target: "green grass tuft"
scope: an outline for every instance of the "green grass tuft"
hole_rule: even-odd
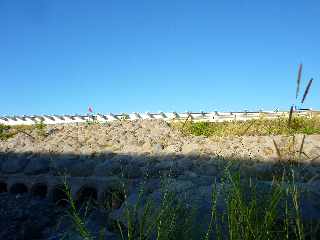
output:
[[[4,125],[0,124],[0,140],[6,140],[13,136],[13,133],[10,131],[11,127],[9,126]]]

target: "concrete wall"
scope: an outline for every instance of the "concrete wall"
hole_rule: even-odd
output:
[[[242,112],[194,112],[178,113],[174,112],[146,113],[117,114],[103,114],[81,115],[52,115],[30,116],[12,116],[0,117],[0,124],[9,125],[30,125],[41,122],[45,124],[59,124],[82,123],[89,121],[108,122],[126,119],[126,120],[149,119],[161,119],[165,121],[184,120],[188,118],[197,121],[204,121],[217,122],[238,120],[242,121],[261,118],[259,117],[264,117],[269,119],[288,116],[290,112],[286,111],[263,111],[251,112],[246,111]],[[310,116],[315,113],[315,111],[309,110],[299,110],[295,111],[295,115],[306,116]]]

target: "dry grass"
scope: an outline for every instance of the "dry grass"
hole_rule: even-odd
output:
[[[320,116],[315,116],[310,118],[304,117],[298,117],[292,116],[289,125],[288,122],[288,118],[279,118],[275,120],[266,119],[262,118],[255,120],[243,121],[221,122],[194,122],[190,121],[186,123],[174,123],[170,126],[180,129],[182,133],[187,135],[206,136],[206,137],[215,136],[223,137],[228,136],[252,136],[275,135],[281,135],[304,134],[308,135],[311,134],[320,134]]]

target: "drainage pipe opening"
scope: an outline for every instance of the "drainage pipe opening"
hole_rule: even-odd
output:
[[[4,182],[0,182],[0,193],[7,192],[7,184]]]
[[[28,192],[28,189],[26,185],[22,183],[15,183],[17,184],[13,184],[10,189],[10,193],[15,194],[23,194]]]
[[[31,192],[32,196],[36,197],[45,198],[47,195],[47,186],[44,184],[38,184],[34,185],[31,189]]]
[[[66,207],[68,204],[68,198],[63,186],[61,185],[54,187],[52,191],[52,199],[55,204],[61,207]]]
[[[103,199],[103,204],[105,208],[110,209],[119,209],[124,201],[125,197],[122,191],[117,190],[113,189],[109,189],[105,191]]]
[[[85,186],[87,187],[82,187],[77,194],[77,197],[76,202],[78,206],[83,206],[84,204],[91,203],[95,204],[97,201],[97,195],[98,197],[97,190],[93,187],[89,187]]]

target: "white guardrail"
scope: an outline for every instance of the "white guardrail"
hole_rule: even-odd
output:
[[[8,116],[0,117],[0,124],[7,125],[30,125],[42,122],[45,124],[61,124],[84,123],[91,121],[102,122],[100,123],[120,120],[159,119],[166,121],[179,121],[188,119],[192,119],[194,121],[206,121],[213,122],[234,121],[236,120],[243,121],[255,119],[262,117],[270,119],[281,117],[289,117],[289,111],[258,111],[252,112],[248,111],[236,112],[216,112],[190,112],[180,113],[172,112],[148,113],[114,114],[99,114],[77,115],[45,115],[37,116],[39,115],[29,116]],[[303,110],[295,110],[294,112],[295,116],[312,116],[312,114],[316,112],[309,109]]]

